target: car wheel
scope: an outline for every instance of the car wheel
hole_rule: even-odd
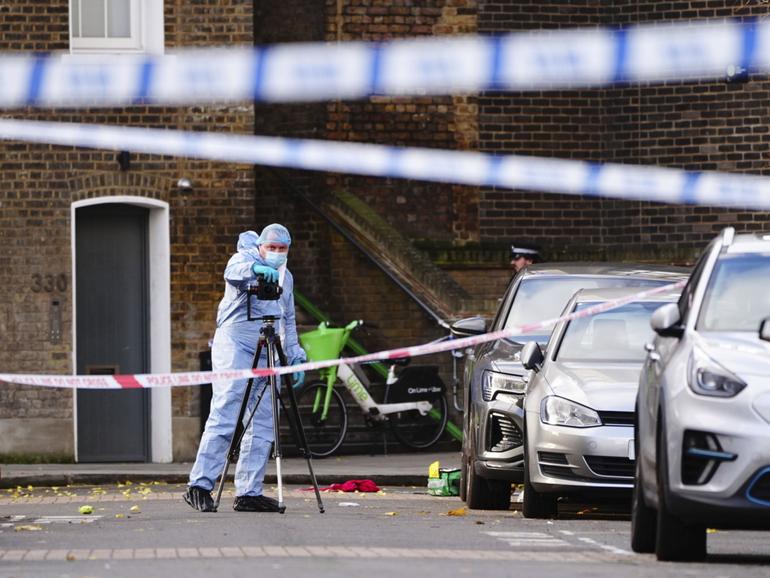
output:
[[[491,510],[506,510],[510,509],[511,497],[511,481],[503,480],[487,479],[475,473],[473,459],[469,458],[465,469],[467,482],[466,495],[466,504],[470,509]]]
[[[525,457],[524,474],[524,484],[522,509],[522,513],[525,518],[551,518],[556,517],[558,511],[557,502],[557,495],[542,493],[534,489],[530,481],[529,468]]]
[[[687,524],[668,510],[666,499],[668,491],[668,465],[665,438],[665,425],[661,426],[661,417],[659,422],[657,442],[658,502],[655,548],[657,559],[661,561],[702,561],[706,556],[706,528],[699,525]]]
[[[558,510],[557,501],[558,495],[539,492],[532,486],[530,478],[530,466],[529,453],[526,441],[526,434],[525,432],[524,455],[524,484],[522,509],[522,513],[525,518],[549,518],[556,517]]]
[[[641,553],[651,553],[655,551],[656,524],[656,511],[645,504],[643,492],[643,485],[641,475],[640,455],[637,449],[636,457],[635,479],[632,502],[631,548],[634,552]]]

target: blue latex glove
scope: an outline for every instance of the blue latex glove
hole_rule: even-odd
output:
[[[266,281],[271,282],[278,282],[279,274],[277,270],[265,265],[261,265],[255,262],[252,266],[252,271],[257,275],[263,275]]]
[[[303,385],[305,377],[305,372],[303,371],[292,373],[292,388],[297,389]],[[305,359],[301,357],[296,357],[288,364],[292,366],[297,365],[305,363]]]

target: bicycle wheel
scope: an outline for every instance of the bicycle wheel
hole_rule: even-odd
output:
[[[346,434],[347,426],[347,409],[343,397],[337,389],[332,388],[328,411],[325,419],[322,418],[323,403],[327,390],[327,384],[319,381],[307,385],[301,389],[297,395],[297,402],[298,410],[309,449],[313,457],[325,457],[334,453],[341,445]]]
[[[448,406],[444,395],[438,395],[427,400],[431,403],[432,407],[430,411],[424,415],[417,410],[412,410],[394,413],[389,415],[389,422],[392,432],[399,442],[408,447],[417,449],[426,448],[436,443],[444,431],[448,417]],[[387,386],[385,396],[385,403],[395,403],[403,399],[393,400],[394,394],[392,387]]]

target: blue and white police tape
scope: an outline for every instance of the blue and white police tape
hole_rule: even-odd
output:
[[[94,148],[100,148],[229,162],[461,184],[633,200],[770,210],[770,177],[710,172],[697,172],[637,165],[601,164],[569,160],[419,148],[403,148],[371,144],[239,135],[226,135],[196,132],[0,119],[0,139]]]
[[[646,299],[656,295],[674,292],[684,287],[686,282],[682,280],[675,283],[641,291],[624,297],[600,303],[560,317],[522,325],[480,335],[389,350],[354,357],[302,363],[295,366],[251,369],[157,374],[111,375],[67,375],[11,374],[0,373],[0,382],[23,385],[77,389],[123,389],[186,386],[197,385],[220,381],[289,374],[301,371],[311,371],[345,364],[349,365],[367,362],[414,357],[470,347],[480,344],[544,330],[564,321],[587,317],[611,310],[632,302]]]
[[[538,31],[491,37],[470,36],[418,38],[377,43],[360,42],[274,45],[260,48],[247,47],[180,50],[166,55],[92,55],[7,53],[0,55],[0,107],[39,106],[110,106],[140,103],[175,104],[255,100],[279,102],[361,98],[372,95],[430,95],[470,93],[486,90],[526,90],[608,85],[620,82],[641,82],[705,78],[724,78],[730,69],[770,72],[770,21],[748,22],[706,20],[668,25],[642,25],[619,29],[583,29]]]

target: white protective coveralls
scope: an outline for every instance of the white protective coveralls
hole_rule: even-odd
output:
[[[236,253],[230,258],[224,273],[226,284],[224,296],[218,307],[217,326],[212,348],[212,370],[243,369],[252,367],[262,321],[247,321],[247,287],[257,281],[251,266],[266,264],[259,252],[259,245],[271,241],[290,244],[289,232],[281,225],[273,224],[265,228],[259,237],[254,231],[247,231],[239,235]],[[229,446],[235,427],[247,380],[213,382],[210,413],[202,436],[195,463],[189,476],[189,485],[211,490],[223,468]],[[268,388],[251,423],[242,440],[235,475],[236,496],[258,496],[262,494],[264,473],[274,438],[271,394]],[[284,265],[279,268],[279,281],[284,291],[278,300],[265,300],[251,299],[251,318],[273,315],[281,318],[275,322],[276,333],[280,335],[286,357],[292,365],[306,360],[306,354],[297,341],[292,275]],[[245,419],[250,415],[259,394],[267,384],[267,378],[255,378]],[[267,367],[266,347],[262,349],[259,367]]]

